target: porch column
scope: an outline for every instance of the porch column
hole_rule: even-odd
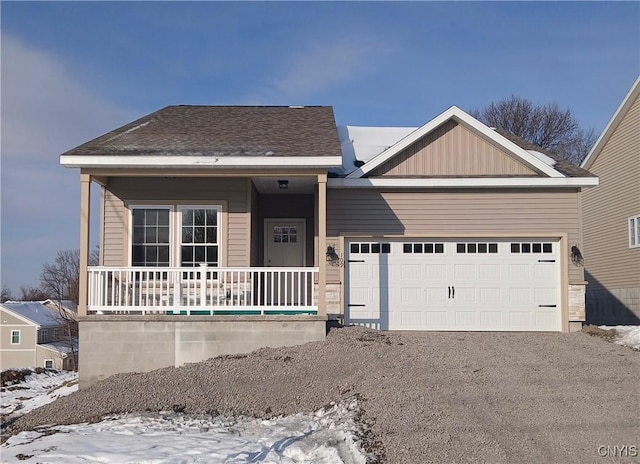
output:
[[[318,283],[318,314],[326,316],[327,312],[326,301],[326,232],[327,227],[326,220],[326,212],[327,208],[326,201],[327,174],[320,174],[318,177],[318,227],[318,266],[319,270]]]
[[[77,314],[83,316],[87,314],[88,292],[88,269],[90,238],[90,204],[91,176],[87,174],[81,174],[81,203],[80,226],[79,273],[79,286]]]

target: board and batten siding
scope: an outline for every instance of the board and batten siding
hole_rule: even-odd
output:
[[[104,230],[103,261],[104,266],[128,266],[128,252],[129,214],[127,204],[140,204],[184,204],[210,202],[214,204],[225,201],[227,205],[226,220],[227,231],[222,230],[222,244],[226,244],[225,253],[227,266],[245,267],[250,265],[250,251],[247,246],[251,227],[247,183],[245,178],[151,178],[119,177],[110,179],[104,195],[104,211],[103,226]]]
[[[335,245],[340,256],[344,257],[344,250],[340,250],[340,236],[358,235],[389,236],[449,236],[477,234],[483,237],[506,237],[510,234],[564,233],[568,235],[568,245],[579,244],[580,228],[578,192],[566,190],[526,190],[491,191],[487,190],[465,191],[395,191],[381,192],[371,189],[328,189],[327,244]],[[583,268],[569,263],[569,282],[583,283]],[[340,268],[329,266],[328,271],[328,283],[340,283]]]
[[[582,201],[583,206],[584,250],[585,269],[593,277],[589,282],[588,291],[605,289],[640,287],[640,248],[630,248],[628,218],[633,215],[640,214],[640,95],[634,102],[588,170],[600,178],[599,185],[584,191]]]
[[[391,159],[372,171],[371,176],[409,176],[413,175],[442,176],[482,176],[487,175],[501,176],[505,175],[514,176],[537,176],[536,172],[491,142],[486,140],[467,128],[455,122],[450,120],[420,139]]]

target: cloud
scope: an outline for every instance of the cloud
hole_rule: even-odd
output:
[[[15,290],[24,285],[35,285],[43,263],[52,260],[58,250],[77,247],[79,226],[79,174],[77,170],[65,169],[59,165],[59,155],[69,149],[135,118],[133,112],[118,106],[92,93],[78,78],[82,73],[71,70],[53,56],[35,48],[15,37],[2,34],[2,117],[1,134],[2,162],[1,168],[2,238],[2,284]]]
[[[341,39],[319,40],[286,57],[284,63],[279,64],[278,69],[282,70],[281,74],[272,77],[261,92],[249,98],[250,104],[278,104],[295,104],[295,102],[313,97],[320,93],[338,85],[358,81],[376,69],[390,49],[389,44],[385,44],[373,37],[362,36],[358,37],[345,37]]]

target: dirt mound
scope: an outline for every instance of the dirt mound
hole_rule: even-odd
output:
[[[597,336],[605,339],[608,341],[612,341],[619,335],[615,329],[603,329],[597,326],[593,325],[587,325],[582,328],[582,332],[592,336]]]
[[[635,443],[637,439],[637,387],[640,382],[640,354],[631,350],[584,335],[598,330],[586,328],[585,333],[492,333],[384,332],[347,326],[331,330],[325,341],[290,347],[261,349],[247,355],[213,358],[206,361],[144,373],[118,374],[22,416],[13,424],[11,432],[36,429],[47,424],[68,424],[95,421],[108,414],[171,411],[187,414],[240,415],[266,418],[318,410],[331,402],[357,397],[365,447],[381,463],[425,464],[447,462],[491,462],[495,464],[518,462],[562,462],[568,464],[600,462],[597,445],[609,443]]]

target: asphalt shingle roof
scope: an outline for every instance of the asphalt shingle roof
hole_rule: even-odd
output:
[[[326,106],[293,107],[279,106],[181,106],[168,106],[68,151],[63,155],[117,155],[262,156],[341,156],[333,108]]]
[[[557,163],[553,166],[556,170],[569,177],[596,177],[595,175],[584,169],[562,158],[556,154],[546,150],[513,134],[496,127],[495,131],[499,134],[520,147],[526,150],[537,151],[553,159]]]

